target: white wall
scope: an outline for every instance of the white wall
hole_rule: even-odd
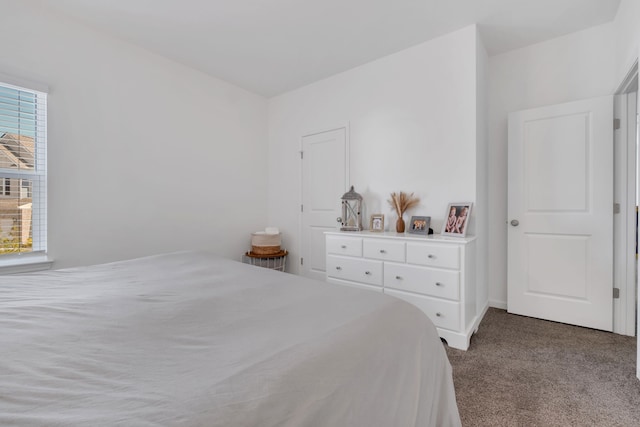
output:
[[[476,27],[471,26],[269,100],[269,222],[284,230],[283,240],[291,253],[290,270],[298,272],[299,247],[300,164],[299,153],[301,136],[307,133],[350,123],[351,182],[365,200],[365,219],[372,213],[385,213],[387,229],[395,223],[395,218],[386,202],[392,191],[415,192],[421,199],[421,205],[405,215],[428,215],[432,217],[432,227],[439,233],[447,203],[454,201],[476,201],[476,83]],[[469,232],[475,235],[475,213],[471,220]]]
[[[613,94],[637,55],[638,28],[640,19],[636,2],[623,2],[616,21],[528,47],[492,57],[489,61],[490,74],[489,83],[489,231],[490,238],[488,271],[489,297],[492,305],[506,308],[507,292],[507,114],[513,111],[593,97]],[[632,10],[636,11],[631,25],[627,16]],[[623,34],[637,34],[628,40],[623,41]]]
[[[49,253],[56,261],[55,267],[79,265],[189,248],[206,249],[238,260],[249,243],[249,233],[266,225],[267,127],[267,101],[263,98],[85,27],[75,22],[47,12],[32,2],[1,0],[0,5],[4,17],[0,37],[4,41],[0,61],[0,73],[42,82],[49,85]]]

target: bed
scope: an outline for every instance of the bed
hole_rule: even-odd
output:
[[[240,263],[199,252],[183,252],[86,267],[0,277],[0,425],[5,426],[325,426],[460,426],[450,366],[434,326],[418,308],[392,297],[311,280]]]

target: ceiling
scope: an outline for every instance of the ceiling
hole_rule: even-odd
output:
[[[305,85],[472,24],[477,23],[488,53],[494,55],[614,20],[620,0],[90,0],[39,0],[40,4],[56,12],[65,14],[107,33],[266,97],[270,97]]]

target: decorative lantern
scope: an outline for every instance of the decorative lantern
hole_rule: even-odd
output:
[[[362,225],[361,209],[362,203],[362,196],[354,191],[354,187],[351,186],[350,190],[342,196],[342,223],[341,231],[362,231]]]

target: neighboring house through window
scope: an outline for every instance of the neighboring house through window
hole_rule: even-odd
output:
[[[30,252],[46,252],[46,247],[46,116],[46,93],[0,82],[0,257],[8,254]]]

